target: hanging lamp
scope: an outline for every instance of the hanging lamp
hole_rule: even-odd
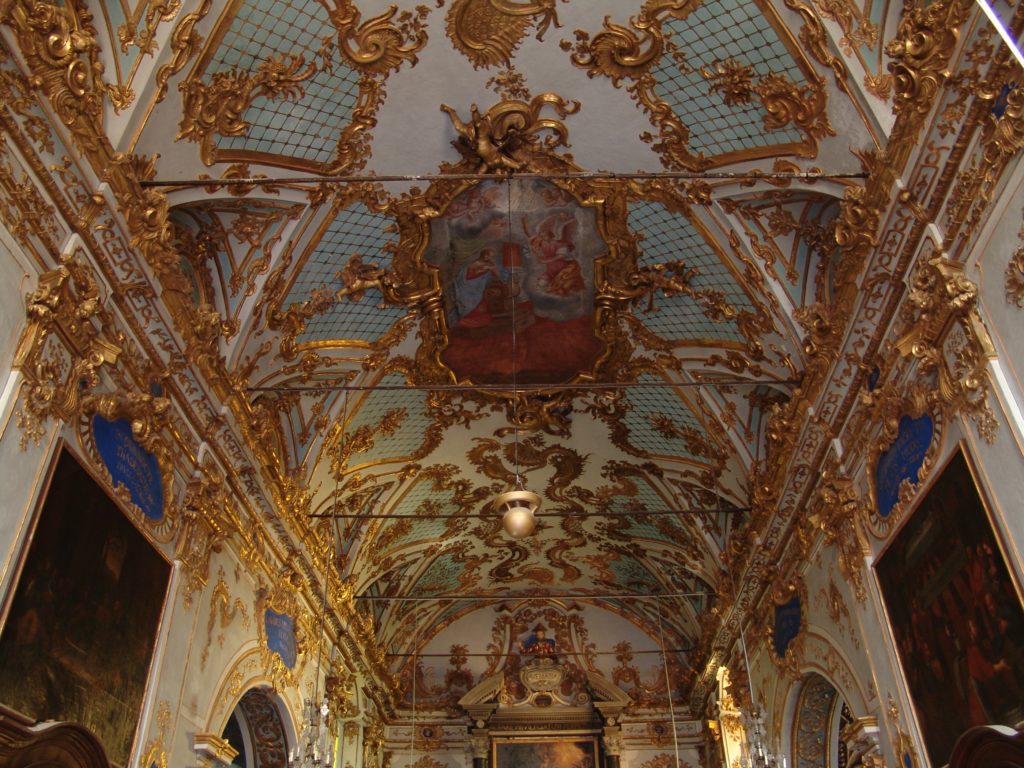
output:
[[[519,260],[514,254],[509,260],[511,296],[511,346],[514,452],[515,475],[513,488],[497,496],[493,503],[494,510],[502,515],[502,524],[505,532],[516,540],[533,534],[536,524],[535,514],[540,507],[541,499],[537,494],[525,489],[520,472],[519,451],[519,424],[518,411],[519,405],[517,372],[518,368],[517,347],[517,327],[516,308],[519,291],[518,278],[516,271]],[[507,223],[506,232],[511,233],[512,225],[511,198],[511,173],[506,181],[507,197]],[[503,250],[507,254],[513,254],[513,244],[510,238]]]

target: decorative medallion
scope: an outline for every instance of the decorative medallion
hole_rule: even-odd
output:
[[[884,520],[890,515],[900,498],[901,488],[905,482],[915,485],[920,479],[920,473],[931,444],[935,426],[929,413],[925,413],[915,418],[905,414],[900,420],[895,441],[879,456],[874,472],[876,504],[876,514]]]
[[[144,448],[135,438],[131,419],[109,420],[98,414],[93,416],[92,427],[95,446],[110,475],[112,485],[116,488],[123,487],[127,492],[131,500],[142,512],[149,521],[160,521],[164,516],[164,494],[160,467],[156,456]]]

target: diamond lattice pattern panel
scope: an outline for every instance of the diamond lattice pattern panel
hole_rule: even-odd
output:
[[[670,211],[660,203],[644,202],[629,205],[628,224],[632,231],[642,234],[640,267],[672,260],[680,260],[689,268],[696,268],[698,273],[689,283],[697,290],[711,290],[721,292],[729,304],[737,310],[754,311],[752,302],[735,277],[724,265],[716,252],[685,217]],[[732,321],[710,319],[704,313],[702,306],[689,296],[666,297],[656,294],[654,311],[638,311],[638,317],[655,335],[673,342],[692,340],[725,340],[742,342],[743,338]]]
[[[789,52],[755,2],[719,2],[701,3],[685,20],[668,19],[663,25],[663,30],[685,55],[685,65],[681,66],[671,55],[664,55],[651,73],[656,81],[655,93],[684,123],[690,131],[689,151],[711,156],[801,141],[801,134],[791,127],[766,132],[763,124],[764,110],[756,95],[749,104],[726,105],[721,95],[711,90],[710,84],[699,71],[702,66],[714,72],[714,63],[731,57],[753,69],[755,80],[772,72],[784,74],[795,83],[801,83],[804,77]]]
[[[236,69],[253,73],[271,50],[279,56],[303,55],[306,66],[315,61],[318,71],[309,79],[301,82],[302,94],[297,100],[256,96],[242,117],[251,126],[245,135],[220,138],[218,146],[223,149],[256,151],[326,165],[333,160],[341,130],[350,123],[359,92],[359,73],[352,69],[334,52],[327,67],[318,53],[323,44],[322,38],[331,38],[335,33],[322,5],[314,0],[303,2],[281,2],[277,0],[251,0],[240,7],[209,68],[210,73]]]
[[[657,429],[655,425],[664,420],[671,421],[671,426],[679,428],[689,427],[704,433],[704,427],[687,406],[670,387],[636,387],[629,391],[630,410],[625,418],[632,445],[656,455],[702,460],[690,451],[681,437]],[[640,376],[640,383],[662,381],[650,376]]]
[[[358,253],[367,261],[376,263],[386,270],[391,264],[391,254],[383,246],[395,242],[396,234],[385,231],[393,222],[392,218],[369,210],[360,203],[339,212],[306,262],[290,290],[286,304],[307,301],[315,289],[331,286],[339,288],[341,284],[337,274],[352,255]],[[329,340],[349,340],[372,341],[380,337],[394,322],[405,314],[405,310],[397,307],[379,307],[383,295],[376,289],[370,289],[360,301],[354,302],[345,297],[322,314],[311,319],[298,339],[299,343]]]

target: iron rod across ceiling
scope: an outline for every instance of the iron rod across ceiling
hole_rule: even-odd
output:
[[[519,393],[573,390],[593,391],[627,389],[710,387],[748,385],[797,385],[801,381],[797,379],[750,379],[734,378],[705,381],[586,382],[559,384],[520,384],[513,390]],[[280,385],[247,387],[248,392],[282,392],[371,391],[485,391],[508,392],[513,391],[512,384],[399,384],[391,385],[369,384],[331,384],[327,385]]]
[[[448,658],[455,654],[449,653],[394,652],[384,654],[389,657]],[[595,651],[586,652],[580,651],[555,652],[556,656],[592,656],[619,655],[619,651]],[[627,652],[633,655],[654,654],[663,654],[661,647],[656,649],[632,650]],[[457,654],[461,657],[493,657],[497,654],[482,652],[466,652]],[[690,653],[694,648],[666,648],[663,652],[672,653]]]
[[[353,596],[355,600],[407,602],[471,601],[478,602],[489,602],[511,600],[578,599],[653,599],[698,597],[713,596],[713,592],[679,592],[648,594],[634,593],[545,593],[515,594],[511,593],[497,595],[479,594],[433,596],[371,595],[365,594]]]
[[[611,511],[596,511],[584,513],[562,512],[536,512],[535,517],[576,517],[580,518],[595,517],[642,517],[685,514],[714,514],[721,513],[730,514],[750,511],[751,507],[731,507],[727,508],[708,508],[630,511],[617,512]],[[378,513],[344,513],[324,512],[308,514],[307,518],[352,519],[415,519],[422,520],[468,518],[488,518],[497,519],[503,517],[499,513],[472,515],[474,514],[434,514],[396,513],[392,514]]]
[[[176,180],[168,179],[140,180],[141,187],[222,187],[357,183],[460,181],[475,181],[519,179],[563,180],[792,180],[814,181],[832,179],[867,179],[866,172],[822,172],[818,171],[764,172],[754,170],[733,172],[695,171],[657,171],[615,172],[609,171],[550,173],[519,172],[512,174],[457,173],[453,174],[397,174],[387,175],[353,174],[289,177],[193,178]]]

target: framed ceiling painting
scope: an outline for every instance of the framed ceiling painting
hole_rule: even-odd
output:
[[[492,742],[492,768],[599,768],[597,737],[578,736],[578,737],[521,739],[509,739],[495,738]]]
[[[68,450],[60,451],[26,551],[22,555],[22,569],[0,635],[0,702],[37,720],[55,719],[80,723],[93,731],[102,743],[111,762],[126,767],[130,758],[171,573],[171,566]]]
[[[876,571],[898,653],[930,762],[935,766],[947,763],[958,735],[971,726],[993,723],[1016,723],[1024,718],[1024,621],[1020,592],[1008,568],[986,504],[962,447],[958,449],[878,560]]]

